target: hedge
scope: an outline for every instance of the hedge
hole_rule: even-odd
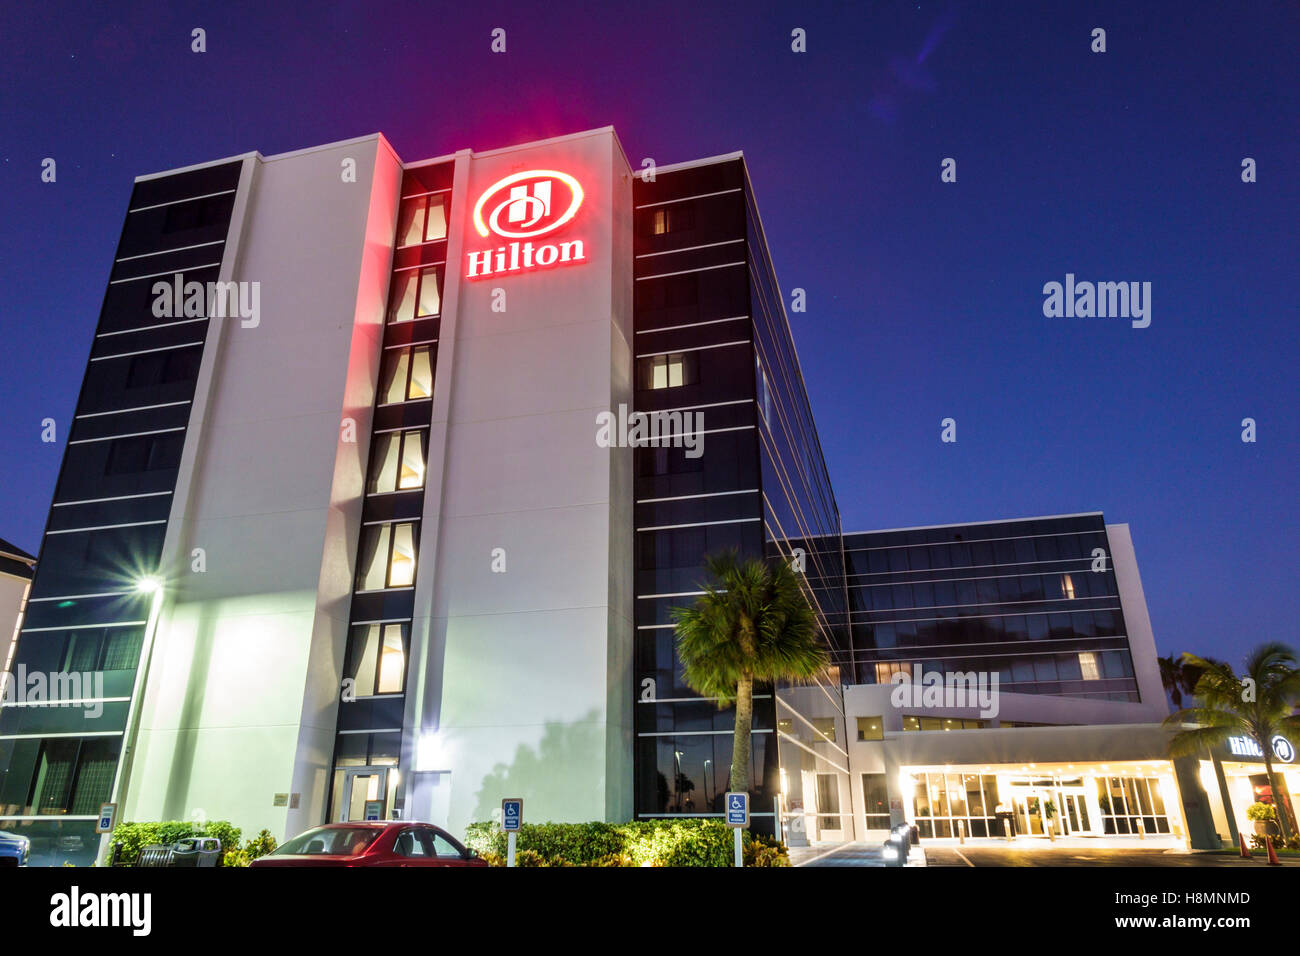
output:
[[[601,822],[524,824],[518,832],[516,862],[520,866],[732,866],[735,844],[731,829],[717,820],[689,819],[685,820],[651,820],[614,824]],[[506,856],[507,834],[494,822],[477,822],[467,828],[466,845],[493,863]],[[746,866],[789,866],[785,847],[744,832]]]
[[[153,844],[169,845],[181,839],[192,836],[206,836],[219,838],[223,855],[217,864],[225,866],[225,857],[228,852],[239,849],[241,831],[226,821],[210,821],[201,826],[185,821],[167,821],[163,822],[131,822],[118,824],[112,832],[110,843],[122,842],[122,848],[118,861],[119,865],[134,865],[142,849]]]

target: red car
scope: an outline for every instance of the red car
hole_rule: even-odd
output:
[[[251,867],[327,867],[488,866],[487,862],[466,848],[443,830],[430,824],[407,822],[350,822],[323,825],[307,831],[287,841],[270,854],[252,861]]]

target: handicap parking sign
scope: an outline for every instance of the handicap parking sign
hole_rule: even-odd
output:
[[[522,808],[523,802],[522,798],[507,798],[502,800],[502,829],[508,832],[519,830],[522,822]]]
[[[725,797],[725,818],[727,826],[745,828],[749,827],[749,801],[748,794],[743,792],[726,792]]]

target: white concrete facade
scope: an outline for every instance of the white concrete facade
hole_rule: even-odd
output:
[[[422,683],[414,697],[416,747],[426,755],[410,788],[409,815],[444,824],[457,833],[474,820],[490,819],[503,797],[527,795],[529,820],[623,820],[631,816],[632,449],[599,447],[596,414],[632,402],[632,323],[631,172],[613,131],[608,129],[485,154],[458,156],[453,204],[460,233],[451,235],[435,390],[432,450],[416,594],[416,628],[424,646],[411,652]],[[583,240],[587,261],[551,270],[470,281],[465,278],[465,255],[485,242],[472,231],[465,209],[492,183],[520,168],[558,168],[579,175],[585,192],[582,210],[565,237]]]
[[[321,821],[331,757],[398,195],[401,164],[382,136],[369,137],[277,157],[246,156],[220,279],[261,283],[261,319],[253,328],[236,318],[214,319],[209,329],[162,561],[167,576],[152,656],[141,664],[145,685],[136,753],[132,756],[123,819],[227,819],[250,833],[267,828],[280,837]],[[276,793],[298,793],[298,807],[276,806]],[[356,163],[356,182],[346,182],[339,171],[347,159]]]
[[[455,165],[412,624],[402,759],[393,782],[403,816],[443,822],[455,832],[490,814],[504,796],[527,795],[529,820],[629,819],[632,813],[633,450],[597,444],[597,413],[633,403],[631,170],[611,128],[509,149],[448,157]],[[163,553],[157,622],[142,654],[136,746],[124,759],[122,819],[228,819],[250,835],[265,827],[280,839],[325,821],[403,167],[382,135],[271,157],[246,154],[219,280],[261,283],[261,323],[246,328],[237,317],[211,321]],[[522,166],[565,169],[581,179],[584,202],[566,237],[584,242],[585,260],[569,266],[472,282],[463,279],[466,248],[485,244],[470,226],[469,208],[485,187]],[[506,571],[493,571],[498,548]],[[340,173],[354,163],[355,182]]]

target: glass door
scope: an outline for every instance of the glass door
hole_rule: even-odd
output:
[[[1092,828],[1089,818],[1086,799],[1083,793],[1066,792],[1061,795],[1062,815],[1066,835],[1092,835]]]
[[[1017,835],[1038,836],[1044,836],[1045,832],[1042,814],[1042,800],[1038,795],[1034,794],[1017,795],[1013,798],[1014,802],[1017,830]]]
[[[343,798],[340,803],[340,822],[383,820],[387,818],[387,777],[389,767],[359,767],[346,769],[343,788]]]

